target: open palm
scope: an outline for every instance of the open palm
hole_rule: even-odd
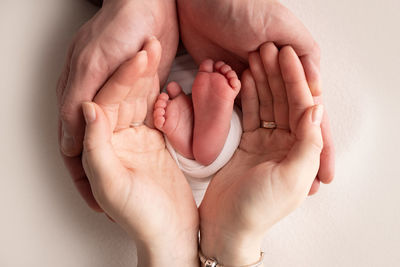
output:
[[[234,242],[238,240],[244,241],[244,237],[251,239],[247,245],[252,244],[259,246],[259,238],[276,222],[296,208],[307,195],[319,167],[319,161],[322,145],[320,122],[322,114],[318,106],[313,107],[313,101],[300,60],[291,47],[283,47],[280,52],[273,43],[267,43],[262,46],[259,52],[251,53],[249,57],[250,69],[245,71],[242,77],[243,88],[241,94],[244,132],[238,149],[232,159],[212,180],[207,190],[200,208],[201,232],[202,242],[208,243],[203,247],[210,247],[209,241],[213,235]],[[260,121],[276,121],[277,129],[270,129],[260,128]]]
[[[83,108],[87,122],[84,145],[83,164],[91,185],[92,192],[98,203],[104,211],[135,237],[137,242],[150,240],[155,243],[163,240],[167,243],[181,239],[197,247],[196,234],[198,230],[198,212],[190,188],[184,176],[175,163],[166,148],[163,136],[160,132],[145,125],[130,127],[131,123],[143,122],[146,118],[148,97],[159,91],[159,83],[157,75],[157,69],[160,58],[161,48],[157,40],[153,39],[145,45],[144,49],[118,69],[100,91],[92,103],[84,103]]]
[[[177,0],[180,23],[180,34],[187,50],[198,63],[207,58],[211,58],[215,60],[224,60],[240,73],[247,67],[249,53],[258,49],[263,43],[273,42],[279,47],[286,45],[292,46],[298,56],[304,68],[309,87],[315,97],[314,102],[318,103],[322,101],[321,95],[320,68],[320,54],[319,47],[308,30],[298,18],[287,8],[278,1],[274,0],[256,0],[252,1],[230,0],[193,0],[189,1],[183,0]],[[330,184],[334,175],[334,148],[327,116],[325,116],[322,125],[322,129],[324,141],[324,146],[321,158],[321,163],[316,182],[310,191],[311,195],[318,190],[319,181]]]
[[[150,1],[104,1],[103,7],[97,12],[95,16],[82,26],[71,44],[64,69],[59,81],[57,92],[60,124],[59,129],[59,138],[64,162],[79,192],[92,209],[101,211],[90,190],[90,185],[83,169],[81,160],[82,144],[85,126],[81,112],[81,102],[86,101],[92,101],[109,76],[124,62],[135,55],[143,46],[146,39],[153,35],[158,37],[163,47],[162,59],[158,68],[161,81],[166,81],[170,67],[175,56],[179,40],[178,22],[176,14],[176,6],[174,1]]]

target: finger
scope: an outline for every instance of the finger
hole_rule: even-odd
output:
[[[112,146],[111,137],[110,124],[102,109],[99,106],[92,102],[86,102],[82,104],[83,113],[86,123],[83,156],[82,160],[85,171],[90,182],[93,193],[100,205],[104,204],[104,197],[114,194],[115,188],[112,187],[119,182],[115,180],[121,178],[125,172],[125,170],[115,153]]]
[[[310,53],[306,55],[300,57],[302,64],[306,74],[307,81],[309,85],[311,92],[313,96],[319,96],[322,94],[322,90],[320,78],[320,49],[317,43],[316,42],[313,48],[312,48]]]
[[[335,151],[333,139],[331,132],[328,115],[325,110],[321,126],[324,145],[321,155],[320,170],[319,168],[318,177],[322,183],[327,184],[331,183],[334,177],[335,173]],[[322,103],[322,97],[314,97],[314,102],[317,104]]]
[[[279,51],[277,47],[272,43],[267,43],[262,45],[260,49],[260,53],[264,68],[268,78],[268,83],[270,87],[273,98],[274,115],[278,128],[285,129],[289,129],[289,109],[286,91],[285,86],[281,72],[279,62]]]
[[[274,121],[274,116],[272,95],[270,89],[265,71],[262,63],[261,58],[258,52],[254,52],[249,54],[249,66],[256,85],[258,95],[259,99],[260,113],[260,119],[266,121]]]
[[[123,112],[120,109],[120,114],[118,122],[118,128],[124,128],[129,127],[129,124],[133,122],[138,122],[140,123],[146,120],[146,125],[152,127],[153,123],[153,120],[151,115],[153,111],[155,101],[160,92],[159,82],[157,72],[160,62],[162,50],[160,43],[156,38],[152,37],[145,44],[143,48],[147,55],[147,64],[140,66],[140,74],[131,86],[130,91],[124,102],[130,112]]]
[[[95,199],[92,193],[89,182],[87,178],[84,170],[82,164],[81,155],[75,157],[71,157],[64,155],[60,150],[64,164],[69,172],[74,184],[78,191],[89,207],[93,210],[97,212],[103,212],[102,208],[99,205]],[[61,135],[61,123],[59,120],[58,130],[59,136],[59,140]]]
[[[314,179],[314,180],[309,191],[308,195],[311,196],[317,193],[319,189],[320,185],[320,182],[318,178]]]
[[[288,101],[289,111],[289,125],[292,132],[296,131],[297,126],[306,109],[314,104],[314,102],[307,83],[302,65],[298,57],[292,48],[287,46],[282,48],[279,55],[279,59],[280,67],[283,78],[285,84]]]
[[[59,137],[59,143],[61,148],[61,152],[62,156],[72,157],[77,156],[80,154],[82,148],[81,145],[82,137],[83,133],[79,129],[75,132],[75,138],[70,130],[71,126],[68,125],[70,120],[69,118],[73,116],[71,108],[69,105],[63,104],[63,97],[69,81],[71,73],[71,65],[73,54],[75,47],[75,39],[69,48],[64,69],[58,81],[57,90],[57,98],[58,104],[60,108],[60,118]],[[75,124],[82,124],[82,120],[78,117],[79,118],[75,118]]]
[[[147,66],[147,51],[141,51],[132,58],[120,66],[103,87],[96,96],[94,100],[104,111],[110,123],[111,130],[116,130],[119,119],[119,117],[126,117],[136,111],[131,111],[129,104],[124,102],[137,79],[142,75],[144,70],[143,66]],[[131,115],[127,120],[129,126]],[[119,114],[120,106],[122,114]]]
[[[323,145],[321,130],[320,125],[323,115],[323,109],[321,105],[316,105],[306,110],[300,121],[295,135],[296,137],[296,141],[286,157],[279,166],[282,175],[282,179],[284,179],[286,184],[292,187],[295,191],[300,193],[305,197],[310,190],[319,168],[320,156]]]
[[[294,49],[296,53],[301,59],[311,91],[314,96],[320,95],[321,91],[320,82],[320,50],[318,45],[310,33],[304,25],[291,11],[278,1],[275,1],[273,10],[275,14],[281,14],[278,16],[274,16],[273,20],[268,24],[272,26],[267,29],[268,34],[267,39],[280,46],[291,45]]]
[[[243,127],[245,132],[253,131],[260,127],[260,108],[259,99],[254,79],[250,71],[249,70],[245,70],[242,75],[242,88],[240,93],[241,95],[241,102],[243,117]]]

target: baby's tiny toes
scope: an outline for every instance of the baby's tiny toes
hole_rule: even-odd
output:
[[[233,78],[229,79],[229,83],[231,87],[235,90],[239,90],[241,86],[241,84],[240,80],[236,77],[237,78]]]
[[[163,117],[165,114],[165,109],[163,108],[157,108],[154,112],[154,117]]]
[[[163,126],[165,122],[165,108],[156,108],[154,111],[153,116],[154,122],[154,126],[155,124],[156,128],[161,129]]]
[[[214,65],[214,69],[218,71],[219,71],[220,68],[225,65],[225,62],[221,61],[216,62]]]
[[[233,69],[228,65],[225,64],[225,65],[220,68],[220,72],[225,75]]]
[[[228,78],[229,79],[238,79],[238,77],[235,71],[231,70],[226,74],[227,79]]]

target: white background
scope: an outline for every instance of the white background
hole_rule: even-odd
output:
[[[400,123],[400,2],[396,0],[366,0],[308,1],[286,0],[286,4],[303,20],[320,44],[323,52],[322,67],[326,107],[329,111],[337,149],[337,173],[334,182],[328,186],[322,186],[318,194],[308,199],[302,207],[274,227],[267,235],[263,247],[266,253],[265,266],[291,267],[348,266],[400,266],[400,177],[399,173]],[[56,130],[57,126],[55,88],[58,76],[63,66],[67,47],[73,35],[81,25],[95,13],[96,8],[82,0],[42,0],[28,1],[0,0],[0,178],[0,267],[28,266],[32,267],[69,266],[83,267],[136,266],[135,246],[118,227],[105,217],[89,210],[76,191],[59,156]]]

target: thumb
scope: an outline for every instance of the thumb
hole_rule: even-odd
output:
[[[96,104],[92,102],[85,102],[81,105],[86,123],[86,127],[83,145],[83,152],[82,159],[84,168],[92,188],[94,195],[98,197],[99,192],[104,197],[104,190],[111,190],[111,188],[105,188],[111,186],[116,177],[117,179],[122,173],[125,170],[115,153],[111,142],[112,132],[109,122],[102,109]],[[101,203],[101,199],[97,199]]]
[[[323,115],[323,105],[316,105],[306,110],[298,125],[295,133],[296,137],[296,141],[289,153],[280,166],[285,175],[283,176],[287,183],[292,186],[296,186],[296,191],[300,190],[307,194],[318,172],[320,160],[320,156],[323,146],[323,142],[320,125]]]

